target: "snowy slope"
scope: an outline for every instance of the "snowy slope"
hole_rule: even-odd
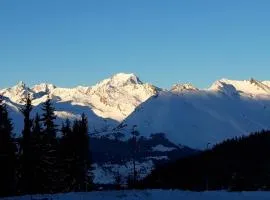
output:
[[[7,104],[11,106],[11,115],[14,120],[16,125],[15,132],[20,132],[22,123],[22,116],[18,113],[18,109],[22,103],[27,93],[31,95],[33,99],[33,105],[36,106],[33,115],[40,110],[40,104],[46,101],[48,95],[53,99],[56,109],[56,114],[59,118],[59,123],[62,119],[69,118],[76,118],[83,112],[87,114],[91,130],[103,131],[109,127],[112,127],[116,125],[124,119],[139,105],[157,92],[157,88],[149,84],[144,84],[133,74],[129,74],[119,73],[110,78],[104,80],[92,87],[84,87],[80,86],[73,88],[59,88],[51,84],[47,84],[43,83],[29,88],[22,82],[15,86],[10,88],[0,90],[0,94],[4,95]]]
[[[267,85],[255,80],[245,81],[234,81],[223,79],[216,82],[207,90],[199,90],[189,85],[173,87],[172,91],[161,91],[141,105],[126,119],[122,123],[117,130],[118,131],[128,134],[135,125],[141,136],[149,137],[152,133],[165,133],[168,139],[176,144],[181,144],[186,145],[192,148],[205,149],[208,143],[214,144],[228,138],[238,136],[270,127],[270,91]]]
[[[268,81],[265,81],[261,82],[252,78],[249,80],[240,81],[234,80],[222,79],[213,84],[213,86],[209,89],[214,89],[216,83],[217,85],[219,81],[228,85],[231,85],[236,88],[235,89],[241,93],[245,93],[245,94],[253,96],[260,95],[269,95],[270,93],[270,86]]]
[[[58,194],[52,195],[38,195],[6,198],[3,198],[3,200],[34,200],[32,199],[39,200],[43,199],[58,200],[89,200],[87,199],[96,200],[120,200],[118,199],[127,200],[151,200],[155,199],[162,200],[180,200],[178,199],[185,200],[245,200],[265,200],[270,199],[270,192],[230,192],[222,191],[200,192],[194,192],[174,190],[143,190],[137,191],[135,190],[131,191],[125,190],[127,191],[110,191],[106,192],[102,191],[101,192],[79,193]]]
[[[133,163],[134,162],[130,161],[123,164],[117,164],[105,163],[101,165],[96,164],[92,165],[93,169],[92,174],[93,172],[94,176],[93,182],[96,184],[115,184],[117,175],[118,176],[120,176],[120,183],[124,185],[126,185],[128,181],[128,177],[133,175]],[[151,173],[151,172],[155,167],[153,162],[149,158],[149,160],[142,162],[136,162],[136,171],[138,174],[138,179],[141,180]]]
[[[168,139],[178,145],[179,144],[201,149],[205,148],[209,142],[214,144],[228,138],[267,128],[270,126],[270,81],[260,81],[253,79],[241,81],[224,79],[216,81],[209,89],[201,90],[189,84],[175,84],[171,90],[165,90],[146,83],[142,83],[136,75],[120,73],[100,82],[94,86],[84,87],[80,86],[73,88],[59,88],[52,84],[40,84],[29,88],[22,82],[15,86],[10,88],[0,90],[0,94],[4,95],[6,103],[11,111],[11,116],[14,121],[16,133],[20,133],[22,126],[22,117],[18,110],[22,103],[22,100],[27,93],[31,94],[35,107],[33,115],[40,110],[40,104],[46,100],[48,95],[52,98],[55,106],[59,124],[64,118],[77,118],[83,111],[88,115],[90,131],[94,131],[99,132],[99,135],[107,135],[112,133],[123,132],[129,139],[131,130],[136,126],[141,135],[148,137],[152,134],[159,133],[164,133]]]
[[[90,143],[92,159],[94,162],[93,168],[94,178],[94,183],[103,184],[114,184],[117,175],[121,175],[121,183],[127,183],[128,177],[133,174],[134,145],[134,140],[130,141],[121,141],[118,137],[110,139],[106,137],[90,137]],[[136,162],[136,169],[138,178],[143,178],[149,174],[156,166],[162,164],[166,162],[175,160],[191,155],[196,154],[198,151],[182,146],[178,146],[168,140],[163,134],[152,135],[152,136],[146,140],[145,138],[137,138],[136,147],[137,145]]]

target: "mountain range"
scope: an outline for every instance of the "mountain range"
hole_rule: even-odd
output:
[[[168,140],[177,145],[182,145],[197,149],[205,149],[210,143],[212,145],[225,139],[248,134],[251,132],[269,128],[270,124],[270,81],[260,81],[253,79],[240,81],[224,79],[219,80],[213,83],[211,87],[207,89],[199,89],[190,84],[176,84],[169,90],[160,88],[151,84],[142,82],[136,75],[132,74],[119,73],[92,86],[86,87],[80,86],[73,88],[61,88],[51,84],[43,83],[29,87],[22,82],[10,88],[1,89],[0,93],[3,97],[10,110],[11,117],[15,126],[14,132],[19,135],[22,129],[23,121],[22,115],[18,112],[20,107],[26,94],[30,94],[34,106],[33,116],[40,111],[41,104],[46,100],[48,96],[53,100],[56,109],[55,113],[58,117],[57,122],[59,125],[65,118],[76,119],[83,112],[88,116],[89,124],[89,132],[99,136],[106,136],[110,137],[116,133],[122,133],[123,140],[130,138],[131,131],[136,128],[140,135],[148,139],[151,135],[162,133]]]

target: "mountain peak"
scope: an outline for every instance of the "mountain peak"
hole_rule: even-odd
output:
[[[56,88],[56,86],[52,84],[44,83],[43,83],[33,86],[32,90],[35,92],[47,92],[51,91]]]
[[[210,90],[217,91],[218,91],[228,96],[234,96],[239,95],[239,94],[237,90],[234,85],[229,82],[231,81],[226,79],[222,79],[217,81],[210,87]]]
[[[26,84],[22,81],[20,81],[17,83],[18,84],[13,87],[25,89],[26,88]]]
[[[172,92],[176,92],[191,91],[197,91],[198,89],[191,84],[189,83],[185,84],[174,84],[171,89],[170,91]]]
[[[129,85],[143,84],[142,83],[136,75],[132,73],[117,73],[111,77],[102,81],[93,87],[93,88],[108,87],[121,87]]]
[[[135,84],[140,84],[142,83],[136,75],[132,73],[118,73],[114,75],[113,75],[111,79],[111,80],[113,83],[128,84],[128,83]]]
[[[270,94],[270,88],[268,84],[264,82],[261,82],[252,78],[248,80],[234,80],[224,79],[224,78],[220,80],[215,82],[210,88],[210,90],[215,90],[219,89],[223,87],[222,85],[230,85],[234,87],[235,89],[241,93],[243,93],[251,95]]]
[[[11,88],[8,89],[12,91],[13,91],[18,94],[19,93],[29,91],[29,89],[23,81],[19,81],[16,85]]]

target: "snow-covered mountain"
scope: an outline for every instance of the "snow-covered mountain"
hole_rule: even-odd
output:
[[[142,136],[148,137],[154,133],[164,133],[168,139],[176,144],[182,144],[194,148],[203,149],[207,147],[208,143],[214,144],[228,138],[248,134],[253,131],[257,131],[263,129],[268,129],[270,126],[270,91],[269,82],[261,82],[253,79],[244,81],[238,81],[223,79],[217,81],[208,89],[204,90],[200,90],[194,87],[190,84],[179,85],[174,85],[170,91],[161,91],[136,108],[134,112],[122,122],[120,126],[114,131],[128,134],[135,126]]]
[[[258,81],[254,79],[239,81],[224,79],[214,82],[209,89],[199,89],[190,84],[176,84],[169,90],[159,88],[150,84],[141,82],[138,77],[133,74],[119,73],[92,86],[86,87],[79,86],[74,88],[61,88],[54,85],[43,83],[29,88],[22,81],[13,87],[0,90],[8,107],[15,126],[15,133],[20,134],[23,124],[23,119],[19,109],[26,95],[30,94],[33,100],[34,109],[32,113],[41,112],[41,103],[45,102],[48,96],[52,99],[56,109],[55,113],[58,117],[57,121],[58,125],[66,118],[76,119],[83,112],[88,116],[90,132],[95,134],[90,139],[94,162],[95,183],[113,183],[116,174],[120,173],[127,181],[128,174],[132,172],[130,164],[132,159],[133,151],[128,140],[131,136],[131,132],[136,129],[141,136],[139,142],[141,151],[137,161],[137,169],[142,177],[148,174],[156,164],[162,163],[195,153],[194,149],[202,149],[228,138],[239,136],[270,127],[270,81]]]
[[[13,87],[0,90],[0,94],[3,95],[7,103],[11,110],[11,115],[15,122],[15,132],[19,133],[21,130],[23,120],[18,108],[21,106],[26,95],[30,94],[33,100],[32,102],[35,107],[33,114],[40,110],[40,104],[46,101],[47,97],[48,96],[53,99],[56,110],[56,114],[59,118],[57,119],[60,121],[66,118],[76,118],[83,112],[87,114],[91,131],[95,130],[98,131],[103,131],[110,127],[116,126],[131,113],[132,113],[137,106],[158,92],[159,89],[150,84],[145,84],[140,81],[138,77],[133,74],[118,73],[110,78],[104,80],[92,87],[84,87],[80,86],[73,88],[61,88],[57,87],[52,84],[46,84],[44,83],[36,85],[31,88],[27,87],[22,81]]]
[[[83,112],[87,114],[91,131],[95,131],[102,135],[108,135],[113,136],[117,133],[123,133],[125,138],[130,138],[130,133],[135,127],[139,131],[141,135],[149,138],[151,134],[164,133],[169,140],[178,145],[186,145],[190,147],[202,149],[206,147],[208,143],[214,144],[224,139],[249,133],[253,131],[269,128],[270,124],[270,81],[258,81],[254,79],[240,81],[224,79],[219,80],[213,83],[209,89],[199,89],[190,84],[175,84],[171,90],[161,89],[150,84],[141,82],[138,77],[133,74],[129,74],[119,73],[90,87],[60,88],[52,84],[47,84],[43,83],[32,87],[28,87],[22,82],[15,86],[10,88],[0,90],[0,92],[4,97],[11,111],[11,115],[14,121],[15,127],[15,131],[19,134],[22,127],[22,115],[17,111],[23,102],[22,100],[28,92],[32,96],[35,107],[33,114],[40,111],[40,104],[46,100],[48,95],[53,99],[56,109],[56,114],[60,123],[64,118],[76,118]]]

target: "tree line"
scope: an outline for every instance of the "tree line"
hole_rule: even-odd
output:
[[[67,120],[63,123],[61,127],[58,127],[55,122],[56,117],[54,113],[55,109],[49,96],[42,106],[42,111],[41,116],[38,112],[32,120],[31,115],[33,107],[30,95],[27,95],[24,101],[24,105],[20,106],[20,111],[24,118],[24,124],[21,137],[17,138],[13,136],[13,124],[10,118],[8,108],[0,95],[0,183],[0,196],[7,196],[27,194],[38,194],[78,191],[85,191],[91,189],[92,184],[91,165],[91,157],[89,149],[88,123],[86,115],[82,114],[80,118],[73,121]]]
[[[270,131],[263,131],[251,134],[252,135],[230,139],[216,145],[211,150],[206,150],[196,155],[181,159],[168,165],[159,168],[155,170],[141,183],[140,187],[155,188],[172,188],[197,191],[210,190],[227,190],[231,191],[256,190],[270,190]]]

